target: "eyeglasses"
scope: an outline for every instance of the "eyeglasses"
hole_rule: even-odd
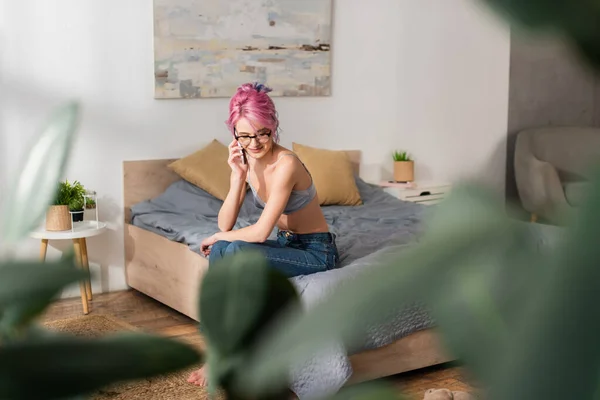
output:
[[[259,143],[264,143],[268,142],[272,134],[270,130],[265,130],[260,132],[256,135],[244,135],[238,136],[236,131],[235,139],[241,144],[245,146],[249,145],[251,143],[252,139],[256,139]]]

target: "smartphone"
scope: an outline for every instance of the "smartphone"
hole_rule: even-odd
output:
[[[242,162],[244,165],[247,164],[247,160],[245,151],[239,142],[238,141],[238,145],[242,154]]]

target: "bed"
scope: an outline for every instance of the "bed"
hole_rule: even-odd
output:
[[[219,201],[186,181],[166,166],[175,159],[125,161],[123,165],[125,273],[127,285],[198,321],[198,308],[197,299],[202,278],[208,268],[208,260],[196,252],[199,242],[209,234],[215,232]],[[293,389],[300,398],[336,391],[341,386],[379,378],[446,362],[454,359],[442,349],[433,322],[418,305],[407,305],[406,310],[385,326],[373,327],[373,334],[358,353],[349,355],[342,348],[336,349],[301,367],[295,373]],[[354,167],[357,184],[366,203],[361,206],[323,206],[324,214],[337,238],[341,257],[339,269],[291,279],[308,307],[314,306],[325,299],[338,280],[367,268],[373,258],[396,246],[408,246],[419,232],[419,222],[425,206],[396,199],[379,188],[366,183],[359,178],[360,151],[347,151]],[[245,201],[236,227],[248,225],[258,218],[259,212],[250,201]],[[383,245],[377,238],[387,238]]]

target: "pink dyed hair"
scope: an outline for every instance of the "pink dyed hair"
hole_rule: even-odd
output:
[[[271,130],[273,140],[277,143],[279,140],[279,122],[277,112],[274,103],[268,94],[272,89],[260,83],[247,83],[240,86],[230,100],[229,107],[229,117],[226,124],[233,136],[235,134],[234,129],[238,121],[242,118],[246,118],[252,125],[259,124]]]

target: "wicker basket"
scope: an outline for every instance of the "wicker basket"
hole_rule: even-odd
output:
[[[46,230],[51,231],[63,231],[72,229],[72,221],[71,216],[68,205],[53,205],[48,208],[46,215]]]

